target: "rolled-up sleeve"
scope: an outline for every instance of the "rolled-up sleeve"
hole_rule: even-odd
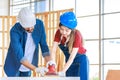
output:
[[[40,26],[41,30],[41,34],[40,45],[41,48],[42,54],[43,57],[51,55],[50,54],[49,49],[46,39],[46,35],[43,23],[42,21]]]

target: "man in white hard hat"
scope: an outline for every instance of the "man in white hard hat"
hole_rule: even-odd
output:
[[[8,77],[15,76],[19,76],[26,77],[31,76],[31,70],[35,73],[39,73],[43,75],[44,75],[47,70],[45,67],[38,67],[39,49],[39,44],[41,49],[42,55],[45,59],[47,63],[48,62],[50,61],[50,54],[48,46],[46,40],[46,35],[43,22],[40,20],[35,18],[35,16],[29,8],[26,7],[21,9],[18,15],[18,22],[14,25],[10,31],[10,44],[6,58],[4,66],[4,70],[6,74]]]

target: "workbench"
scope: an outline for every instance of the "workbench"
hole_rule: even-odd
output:
[[[78,77],[1,77],[0,80],[80,80],[80,78]]]

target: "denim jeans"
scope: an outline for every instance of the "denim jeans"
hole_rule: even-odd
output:
[[[31,71],[23,72],[19,71],[18,73],[17,71],[16,77],[30,77],[31,75]]]

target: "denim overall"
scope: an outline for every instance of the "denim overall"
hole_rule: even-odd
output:
[[[66,72],[66,76],[69,77],[80,77],[80,80],[89,80],[89,62],[87,56],[84,54],[80,54],[78,52],[72,64]],[[68,47],[61,44],[59,44],[60,49],[62,50],[65,56],[65,61],[67,62],[69,58],[70,54],[69,55]]]

